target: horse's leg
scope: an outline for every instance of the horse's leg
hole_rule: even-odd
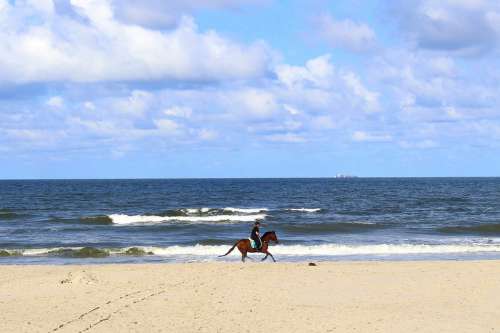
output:
[[[271,256],[271,257],[274,263],[275,262],[276,262],[275,258],[273,256],[270,252],[267,251],[266,253],[266,257],[267,255]]]
[[[265,261],[267,259],[268,255],[267,253],[263,259],[261,259],[261,261]]]

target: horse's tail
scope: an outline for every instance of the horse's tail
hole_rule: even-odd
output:
[[[236,242],[228,251],[228,252],[223,255],[217,256],[220,257],[227,256],[229,254],[233,251],[240,241],[240,240]]]

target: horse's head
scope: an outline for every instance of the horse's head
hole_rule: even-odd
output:
[[[276,242],[274,243],[279,243],[277,236],[275,232],[276,231],[268,231],[263,235],[262,240],[267,242],[272,241]]]

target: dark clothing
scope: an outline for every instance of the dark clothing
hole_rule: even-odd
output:
[[[257,237],[258,237],[259,232],[259,228],[258,226],[254,226],[254,227],[251,232],[251,238],[253,239]]]
[[[255,241],[256,248],[259,249],[262,247],[262,243],[259,234],[259,228],[260,227],[256,226],[252,229],[251,235],[251,239]]]

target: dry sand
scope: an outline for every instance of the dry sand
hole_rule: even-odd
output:
[[[0,332],[273,332],[500,332],[500,261],[446,262],[354,262],[320,263],[314,268],[304,263],[250,264],[224,263],[70,266],[0,266]]]

